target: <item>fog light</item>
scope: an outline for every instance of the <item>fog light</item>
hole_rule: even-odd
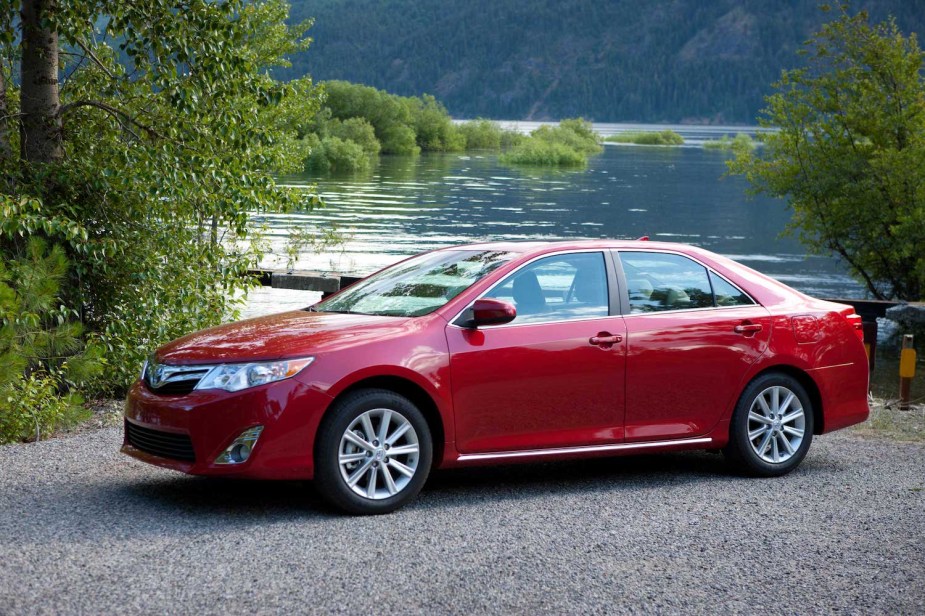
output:
[[[263,429],[263,426],[256,426],[245,431],[233,441],[231,445],[219,456],[215,459],[215,464],[226,465],[240,464],[246,461],[249,457]]]

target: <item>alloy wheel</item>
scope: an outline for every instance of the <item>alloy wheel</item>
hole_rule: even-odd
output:
[[[785,462],[795,455],[800,448],[806,429],[806,419],[802,404],[798,396],[785,386],[776,385],[765,389],[756,396],[748,412],[748,440],[755,454],[766,463],[777,464]]]
[[[341,438],[338,450],[338,464],[341,476],[348,488],[361,497],[373,500],[387,499],[398,494],[409,485],[417,470],[420,457],[420,448],[417,434],[409,419],[397,411],[384,408],[375,408],[362,413],[350,423]]]

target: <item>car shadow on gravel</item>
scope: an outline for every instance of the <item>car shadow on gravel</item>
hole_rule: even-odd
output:
[[[121,481],[100,481],[73,487],[52,497],[59,505],[78,508],[93,519],[83,528],[86,533],[109,533],[114,522],[123,534],[142,536],[149,533],[191,536],[204,532],[227,532],[256,525],[280,523],[328,523],[342,517],[319,498],[308,481],[254,481],[158,474],[150,477],[123,477]],[[630,495],[636,492],[696,485],[715,486],[742,480],[731,472],[720,455],[703,452],[674,453],[435,471],[432,475],[419,498],[407,506],[407,512],[483,507],[487,504],[540,499],[553,495],[597,497],[602,494]],[[812,471],[814,464],[808,459],[804,467],[795,471],[794,476]],[[52,502],[52,511],[59,508]]]
[[[546,495],[552,492],[573,493],[603,491],[607,492],[730,479],[733,475],[721,455],[703,452],[630,456],[486,467],[477,467],[434,471],[424,489],[424,493],[431,496],[457,497],[464,503],[467,493],[489,491],[498,499],[523,498]]]

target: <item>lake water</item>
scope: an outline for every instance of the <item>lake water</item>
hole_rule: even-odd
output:
[[[574,239],[581,238],[636,238],[647,234],[651,239],[692,243],[730,257],[812,295],[822,297],[864,297],[864,288],[847,275],[845,267],[833,258],[810,256],[794,238],[780,236],[791,216],[784,201],[763,197],[747,198],[745,179],[725,176],[728,153],[701,148],[703,141],[741,132],[754,133],[755,128],[595,124],[594,129],[604,135],[627,130],[674,129],[686,138],[686,147],[606,146],[603,154],[593,157],[585,169],[555,171],[501,166],[496,153],[426,154],[416,157],[383,156],[375,168],[362,175],[333,177],[289,176],[280,181],[295,187],[316,184],[328,207],[304,214],[259,216],[255,221],[266,224],[275,253],[282,254],[292,224],[313,232],[334,225],[346,241],[335,249],[299,254],[295,267],[364,275],[411,254],[438,247],[483,240]],[[503,124],[528,133],[540,123],[517,122]],[[285,267],[286,257],[268,258],[264,266]]]

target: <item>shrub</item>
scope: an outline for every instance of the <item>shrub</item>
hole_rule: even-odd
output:
[[[353,141],[331,136],[320,138],[316,135],[308,135],[305,140],[311,149],[305,164],[306,168],[314,171],[329,172],[355,172],[367,169],[370,164],[370,156],[362,147]]]
[[[758,143],[747,134],[743,133],[738,133],[733,139],[726,135],[718,140],[708,140],[703,143],[703,147],[706,149],[727,150],[735,152],[743,151],[746,152],[757,148]]]
[[[425,95],[419,98],[413,97],[401,99],[408,108],[412,119],[412,126],[415,132],[417,145],[424,151],[460,151],[466,148],[465,139],[458,129],[452,122],[446,108],[431,95]]]
[[[337,137],[345,141],[350,141],[360,146],[364,152],[371,156],[377,156],[381,149],[381,145],[376,137],[374,128],[366,119],[357,117],[348,119],[343,121],[334,120],[330,128],[329,132],[331,136]]]
[[[545,166],[580,166],[586,164],[589,155],[600,153],[603,149],[597,135],[592,131],[590,122],[580,119],[568,119],[560,122],[558,126],[542,126],[532,132],[530,136],[499,158],[503,164],[511,164]]]
[[[26,243],[21,255],[6,262],[0,261],[0,387],[0,443],[39,438],[57,427],[68,425],[86,416],[80,396],[67,390],[86,384],[97,376],[102,369],[101,348],[95,345],[85,346],[81,339],[83,329],[72,313],[61,305],[59,294],[61,283],[67,274],[68,264],[63,250],[59,245],[48,249],[45,241],[33,236]]]
[[[586,156],[565,144],[541,139],[529,139],[512,150],[501,155],[499,161],[505,164],[545,166],[584,166],[587,162]]]
[[[504,129],[496,122],[482,118],[457,124],[458,131],[465,137],[465,150],[498,150],[515,146],[521,143],[526,137],[517,131]]]
[[[671,130],[666,130],[662,131],[633,131],[620,133],[606,137],[604,141],[616,143],[626,143],[640,145],[671,146],[683,145],[685,142],[682,136],[676,132]]]
[[[458,128],[465,138],[467,150],[497,150],[501,149],[502,130],[497,123],[486,119],[477,119],[472,121],[461,123]]]

